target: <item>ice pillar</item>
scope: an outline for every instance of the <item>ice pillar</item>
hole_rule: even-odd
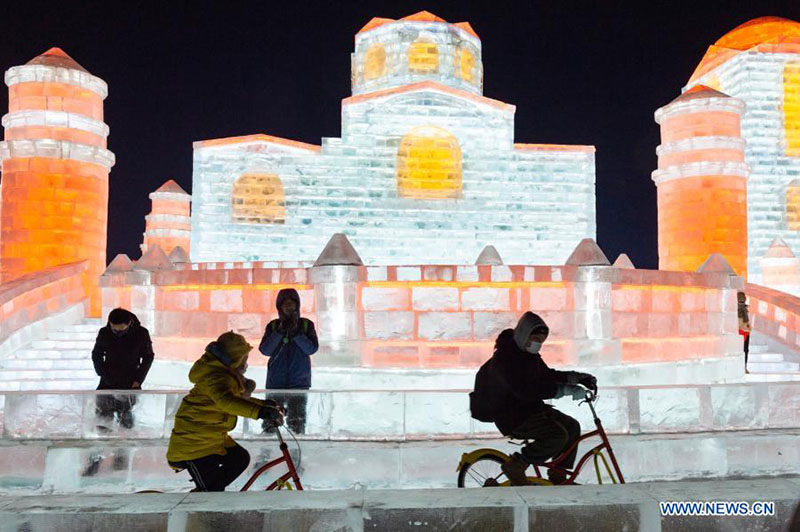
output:
[[[336,234],[330,240],[309,272],[309,281],[314,287],[315,293],[318,335],[320,340],[320,352],[316,359],[317,363],[328,365],[360,365],[363,323],[362,314],[358,307],[358,283],[366,280],[366,270],[354,248],[343,234]]]

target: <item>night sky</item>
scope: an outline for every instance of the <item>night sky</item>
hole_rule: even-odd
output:
[[[679,2],[564,1],[560,2],[270,2],[194,2],[58,3],[16,2],[0,16],[0,69],[24,63],[53,46],[61,47],[86,69],[108,82],[109,96],[105,103],[105,120],[110,126],[109,146],[117,160],[110,176],[109,259],[121,252],[138,259],[145,215],[151,210],[148,195],[170,177],[191,192],[192,141],[260,132],[319,145],[321,137],[340,137],[340,100],[350,95],[350,57],[356,32],[373,17],[399,18],[425,9],[451,22],[469,21],[483,41],[484,95],[516,105],[516,142],[596,145],[598,242],[611,260],[626,251],[637,267],[657,268],[656,189],[649,176],[657,165],[655,150],[661,138],[652,113],[677,96],[710,44],[734,27],[755,17],[771,15],[800,20],[799,1]],[[7,111],[7,90],[1,90],[0,109]]]

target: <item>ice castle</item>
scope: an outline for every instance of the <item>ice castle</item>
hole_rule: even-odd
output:
[[[655,112],[663,134],[653,179],[658,190],[660,270],[637,269],[624,254],[612,264],[595,242],[594,147],[514,143],[514,106],[483,97],[481,43],[472,27],[423,12],[399,20],[373,19],[356,35],[352,63],[352,95],[342,102],[342,135],[316,146],[261,134],[195,142],[192,196],[171,180],[151,194],[140,258],[105,261],[108,181],[115,155],[107,150],[103,106],[108,86],[57,47],[6,72],[10,111],[3,118],[0,248],[0,469],[1,522],[17,529],[85,529],[88,521],[109,529],[199,530],[209,521],[299,531],[299,520],[327,527],[397,529],[397,523],[452,529],[453,521],[488,524],[463,529],[538,529],[575,523],[588,529],[617,520],[619,529],[670,526],[654,504],[677,493],[688,499],[735,493],[729,498],[777,500],[782,512],[796,504],[798,479],[774,477],[799,474],[800,300],[785,292],[800,293],[800,162],[800,23],[771,17],[750,21],[722,37],[709,50],[681,95]],[[275,311],[275,294],[288,286],[301,292],[303,314],[316,322],[321,344],[314,365],[303,451],[303,485],[314,490],[348,488],[320,496],[285,498],[291,509],[260,495],[246,506],[213,502],[214,510],[184,494],[120,496],[141,489],[188,491],[186,475],[175,475],[163,456],[191,364],[220,331],[236,330],[256,344]],[[603,399],[596,404],[628,480],[638,482],[633,493],[618,485],[593,491],[599,504],[542,505],[540,487],[491,494],[429,490],[454,485],[454,470],[462,451],[479,446],[507,446],[493,426],[470,418],[468,395],[477,367],[490,356],[496,335],[531,308],[544,317],[552,331],[541,353],[550,366],[586,370],[598,376]],[[99,432],[95,412],[96,377],[89,353],[111,307],[132,309],[152,333],[157,358],[135,405],[136,428]],[[241,420],[231,434],[249,447],[255,468],[276,450],[257,422]],[[736,304],[738,290],[746,290],[754,327],[746,376]],[[587,409],[562,397],[553,404],[588,428],[594,423]],[[265,358],[255,355],[248,376],[265,382]],[[688,478],[713,480],[663,487],[649,482]],[[425,488],[415,494],[373,488]],[[727,484],[727,477],[769,477]],[[578,481],[598,482],[587,467]],[[744,527],[760,526],[753,516],[740,520]]]
[[[402,264],[473,263],[485,246],[493,244],[507,263],[562,264],[581,239],[596,237],[594,147],[514,143],[514,106],[484,96],[480,39],[468,23],[451,24],[426,11],[397,20],[374,18],[357,33],[352,57],[352,95],[342,101],[342,138],[324,138],[320,147],[261,134],[195,142],[191,226],[191,257],[194,262],[267,260],[314,261],[333,233],[345,233],[367,264]]]

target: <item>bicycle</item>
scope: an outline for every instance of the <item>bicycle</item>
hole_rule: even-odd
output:
[[[240,490],[242,492],[247,491],[262,474],[282,463],[286,463],[288,471],[279,477],[268,486],[263,491],[282,490],[295,490],[300,491],[304,490],[298,474],[297,469],[292,458],[287,445],[281,434],[279,425],[272,425],[279,441],[279,446],[282,456],[263,465],[256,470]],[[137,494],[148,493],[164,493],[157,490],[142,490],[136,492]],[[285,429],[292,437],[297,443],[296,439],[289,429]],[[184,470],[175,470],[176,473]],[[196,487],[192,492],[198,491]],[[295,484],[293,486],[290,480]]]
[[[282,456],[263,465],[256,470],[240,491],[248,491],[257,478],[267,471],[285,462],[289,471],[282,475],[268,486],[264,491],[278,490],[285,489],[302,491],[303,488],[293,460],[288,450],[288,446],[282,437],[279,425],[274,425],[275,433],[279,441],[279,447],[282,453]],[[294,438],[294,436],[289,429],[285,430]],[[294,483],[294,487],[289,482],[290,478]]]
[[[555,484],[542,476],[542,470],[557,469],[567,475],[565,480],[555,485],[575,485],[574,481],[589,458],[593,457],[598,484],[603,484],[598,461],[602,460],[612,482],[624,485],[625,481],[607,436],[600,420],[597,415],[593,403],[598,398],[595,392],[587,390],[585,397],[579,404],[586,403],[591,410],[596,429],[580,436],[568,449],[551,461],[532,465],[535,476],[527,476],[528,485],[551,486]],[[511,486],[510,479],[500,479],[505,476],[500,467],[511,458],[501,451],[489,448],[484,448],[468,453],[464,453],[457,468],[458,474],[457,484],[459,488],[470,487],[488,487]],[[571,472],[559,465],[573,450],[580,442],[597,435],[603,441],[591,449],[581,457],[576,467]],[[602,452],[606,448],[617,476],[613,474]],[[508,443],[525,447],[530,441],[516,442],[512,438]]]

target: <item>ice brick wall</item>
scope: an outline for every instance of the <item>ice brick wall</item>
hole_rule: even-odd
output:
[[[195,146],[191,255],[193,261],[291,260],[314,260],[334,233],[346,234],[366,262],[373,264],[473,263],[485,245],[494,245],[506,262],[561,264],[582,238],[595,236],[594,148],[512,145],[510,137],[489,141],[499,136],[485,130],[460,137],[464,164],[461,198],[435,200],[398,197],[395,174],[397,148],[402,136],[374,127],[362,133],[353,133],[351,145],[340,139],[325,141],[319,154],[298,155],[267,139],[220,146]],[[285,221],[278,224],[242,223],[232,219],[232,192],[235,179],[247,173],[279,175],[284,189]],[[414,128],[410,122],[401,132]],[[469,119],[478,124],[481,116]]]
[[[746,142],[745,159],[750,171],[747,187],[748,227],[748,280],[761,283],[761,271],[759,260],[764,255],[774,238],[781,238],[794,250],[800,250],[800,231],[790,228],[787,218],[787,188],[793,180],[800,178],[800,157],[790,155],[788,134],[799,125],[786,122],[794,120],[791,114],[785,116],[785,67],[800,62],[800,53],[768,53],[754,49],[737,55],[692,81],[685,88],[687,89],[698,84],[708,85],[745,102],[746,106],[741,123],[741,133]]]
[[[384,23],[365,29],[355,40],[353,96],[342,101],[341,138],[324,138],[320,147],[262,135],[198,142],[194,144],[193,195],[191,255],[192,261],[314,260],[334,233],[345,233],[368,264],[472,264],[486,245],[494,245],[507,263],[562,264],[580,239],[596,236],[594,147],[514,143],[514,106],[482,96],[480,42],[468,26],[454,25],[426,16]],[[414,59],[413,45],[420,37],[428,43],[418,51],[426,57]],[[373,52],[379,44],[384,52]]]
[[[317,365],[438,368],[476,367],[490,356],[496,336],[502,329],[514,326],[522,312],[532,309],[543,316],[553,331],[542,353],[551,364],[580,367],[693,361],[717,364],[704,376],[714,382],[734,377],[728,370],[740,367],[741,343],[736,327],[736,291],[742,280],[725,274],[646,271],[610,267],[538,266],[330,266],[306,268],[268,268],[259,263],[205,264],[182,265],[169,272],[109,272],[101,279],[105,312],[118,305],[130,307],[153,332],[158,356],[163,359],[194,360],[208,341],[233,328],[257,343],[267,322],[275,316],[274,302],[278,289],[292,286],[300,291],[304,314],[317,321],[321,347],[314,360]]]

